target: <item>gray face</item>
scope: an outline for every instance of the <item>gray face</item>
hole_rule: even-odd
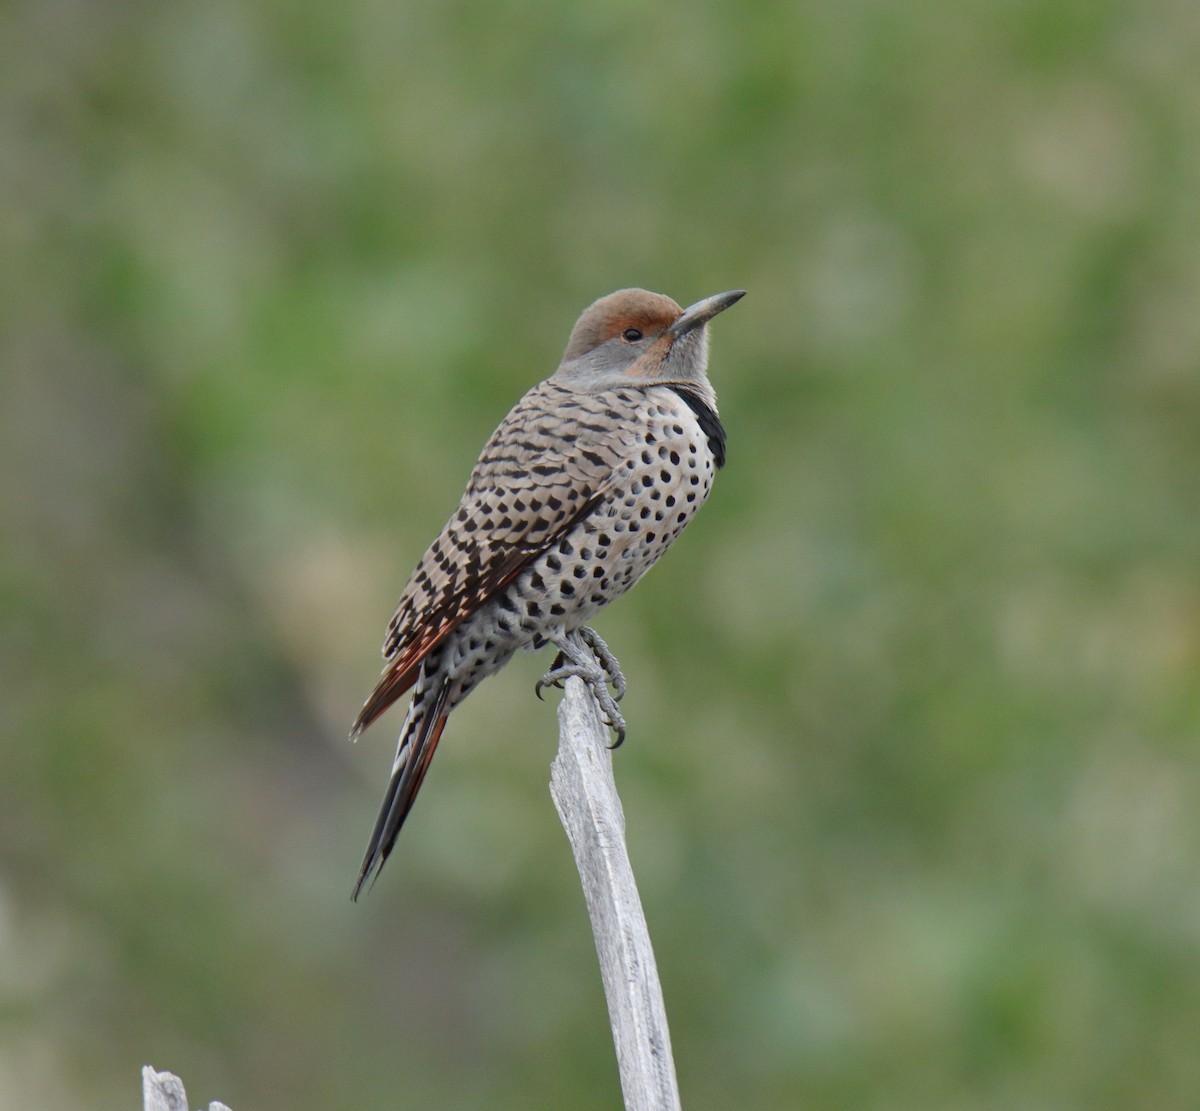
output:
[[[706,298],[684,310],[668,297],[632,288],[612,294],[588,307],[576,325],[563,360],[555,377],[578,388],[597,389],[671,382],[703,382],[707,366],[707,321],[740,299],[744,291],[733,291]]]
[[[621,385],[645,385],[669,381],[701,380],[706,373],[708,350],[706,325],[701,325],[677,336],[668,336],[661,332],[634,340],[614,336],[580,355],[561,364],[555,377],[578,388],[610,388]]]

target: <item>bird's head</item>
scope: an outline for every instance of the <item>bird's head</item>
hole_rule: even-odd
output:
[[[585,388],[610,388],[614,386],[673,382],[684,383],[704,380],[707,364],[707,324],[713,317],[739,300],[746,291],[738,290],[713,295],[684,309],[665,295],[634,288],[620,290],[598,300],[585,310],[574,327],[556,377]]]

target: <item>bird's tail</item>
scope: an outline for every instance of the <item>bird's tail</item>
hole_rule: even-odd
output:
[[[415,800],[447,720],[449,712],[447,705],[450,683],[449,677],[439,677],[427,684],[423,673],[405,719],[389,783],[353,893],[355,901],[366,885],[377,877],[392,849],[402,825]]]

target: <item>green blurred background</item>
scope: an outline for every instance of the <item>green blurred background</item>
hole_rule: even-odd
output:
[[[523,657],[457,712],[396,855],[367,900],[348,899],[392,755],[398,712],[352,748],[345,731],[376,676],[382,629],[412,565],[453,507],[481,443],[521,392],[552,370],[578,311],[610,289],[639,284],[687,301],[738,286],[750,296],[714,325],[712,370],[729,433],[729,461],[707,509],[644,585],[598,620],[631,676],[629,741],[616,758],[633,855],[661,968],[686,1108],[1089,1109],[1197,1107],[1200,1064],[1200,25],[1192,0],[981,2],[548,3],[13,0],[0,20],[0,1108],[133,1108],[143,1062],[180,1072],[196,1105],[220,1097],[236,1110],[614,1108],[620,1090],[579,882],[546,791],[556,718],[531,692],[547,658]]]

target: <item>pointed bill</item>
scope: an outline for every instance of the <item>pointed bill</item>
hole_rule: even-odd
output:
[[[680,336],[706,323],[721,312],[734,304],[745,295],[746,290],[734,290],[713,295],[695,303],[684,310],[683,314],[666,330],[669,334]]]

